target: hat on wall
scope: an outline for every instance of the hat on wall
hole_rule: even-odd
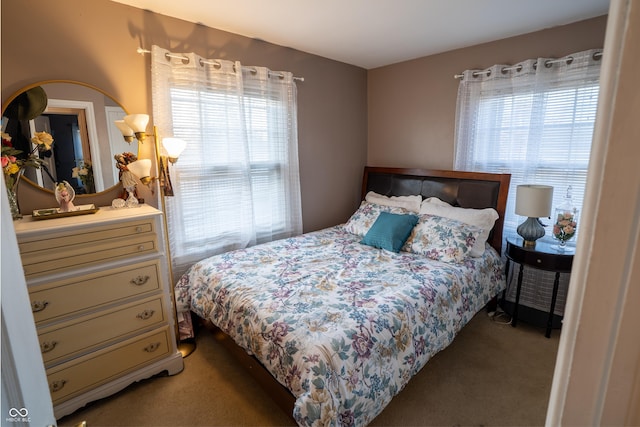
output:
[[[18,95],[7,107],[4,115],[10,119],[25,120],[31,120],[39,116],[46,109],[48,100],[45,90],[40,86],[36,86]]]

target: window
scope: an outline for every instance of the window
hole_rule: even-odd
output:
[[[290,229],[286,204],[286,183],[281,174],[287,169],[286,146],[288,140],[280,135],[269,132],[267,107],[276,109],[275,115],[286,115],[286,106],[278,105],[277,99],[270,102],[255,95],[244,96],[242,100],[230,99],[219,93],[200,93],[190,90],[175,89],[171,93],[174,127],[174,133],[188,139],[191,143],[174,168],[177,179],[176,195],[185,205],[189,214],[180,224],[184,248],[218,244],[222,245],[241,229],[254,229],[257,243],[288,235]],[[245,106],[244,111],[248,144],[241,143],[244,138],[233,136],[245,132],[241,120],[233,120],[237,108],[242,102]],[[193,132],[193,111],[202,111],[201,132]],[[246,205],[249,210],[238,214],[239,201],[248,196],[252,202]]]
[[[515,201],[516,187],[521,184],[543,184],[554,186],[553,207],[559,206],[564,200],[568,187],[572,187],[573,204],[580,209],[583,202],[598,100],[600,51],[592,50],[574,54],[558,60],[543,59],[529,60],[515,66],[496,65],[484,71],[465,70],[458,92],[455,167],[460,170],[511,173],[512,177],[505,216],[504,237],[515,236],[517,227],[524,219],[515,215]],[[528,269],[525,274],[520,303],[539,310],[548,311],[555,276],[551,273]],[[566,275],[561,278],[555,314],[563,315],[568,282]],[[542,239],[552,239],[552,220],[542,219],[547,235]],[[515,298],[515,286],[509,286],[506,300],[513,302]],[[580,223],[578,217],[578,230],[570,245],[579,237]]]
[[[459,100],[456,160],[456,169],[492,172],[507,172],[512,174],[510,193],[505,220],[505,235],[513,234],[522,219],[515,215],[515,190],[517,185],[529,183],[550,185],[554,187],[554,207],[561,204],[570,185],[574,206],[581,207],[583,201],[599,92],[597,66],[594,73],[576,78],[575,72],[559,72],[542,78],[533,74],[515,77],[508,82],[502,81],[480,83],[471,82],[484,87],[460,88],[461,92],[471,92]],[[551,227],[546,227],[547,235],[551,237]]]
[[[302,233],[297,148],[296,88],[291,73],[278,72],[276,78],[264,67],[251,67],[249,71],[236,62],[203,60],[192,54],[183,54],[190,61],[171,60],[172,70],[168,70],[166,57],[159,48],[159,66],[154,69],[154,117],[163,123],[160,135],[171,135],[187,141],[187,147],[175,164],[171,166],[171,178],[175,196],[166,198],[167,215],[174,274],[174,280],[193,263],[212,255]]]

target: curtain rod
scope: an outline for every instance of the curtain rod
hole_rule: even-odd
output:
[[[185,56],[169,53],[164,54],[168,57],[177,59],[188,60]],[[206,64],[210,65],[214,65],[220,66],[220,63],[214,60],[208,61],[204,60],[200,60],[200,64],[202,65]],[[140,54],[145,55],[152,52],[149,50],[138,47],[136,51]],[[283,78],[284,75],[275,72],[269,71],[269,76],[273,76]],[[242,68],[249,71],[254,73],[256,72],[255,68],[244,66]],[[293,80],[304,82],[304,77],[295,77],[294,75]]]
[[[559,59],[550,59],[545,61],[544,65],[548,67],[555,63],[566,61],[569,65],[573,60],[573,56],[568,57]],[[503,67],[501,70],[503,73],[507,71],[516,70],[520,71],[523,65],[519,64],[514,66]],[[473,77],[477,77],[481,75],[490,73],[489,68],[484,70],[479,70],[472,73]],[[592,55],[594,60],[599,60],[602,56],[602,52],[596,52]],[[465,75],[461,74],[455,74],[454,77],[456,79],[460,79]],[[534,68],[537,63],[538,62],[534,63]]]

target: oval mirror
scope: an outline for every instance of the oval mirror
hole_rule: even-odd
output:
[[[27,152],[31,150],[30,138],[37,132],[45,131],[51,134],[54,140],[52,150],[44,154],[43,160],[44,168],[28,168],[25,172],[26,177],[44,188],[52,190],[56,181],[68,181],[74,188],[77,194],[87,194],[103,191],[119,183],[118,170],[115,166],[114,154],[126,152],[137,152],[137,145],[126,143],[113,121],[123,118],[127,113],[120,103],[102,90],[85,83],[65,80],[50,80],[29,85],[16,93],[5,102],[2,109],[2,130],[11,136],[14,148]]]

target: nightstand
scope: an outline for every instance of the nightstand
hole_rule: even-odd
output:
[[[560,273],[571,273],[573,258],[573,252],[569,251],[561,252],[554,248],[556,245],[545,242],[538,241],[534,248],[523,247],[523,240],[520,238],[510,238],[507,238],[506,256],[507,258],[506,269],[506,274],[508,277],[511,261],[518,263],[520,266],[518,274],[515,303],[512,316],[512,326],[517,327],[519,301],[523,277],[523,270],[525,266],[548,271],[555,272],[555,277],[550,308],[545,336],[549,338],[551,334],[553,316],[555,307],[558,290]]]

